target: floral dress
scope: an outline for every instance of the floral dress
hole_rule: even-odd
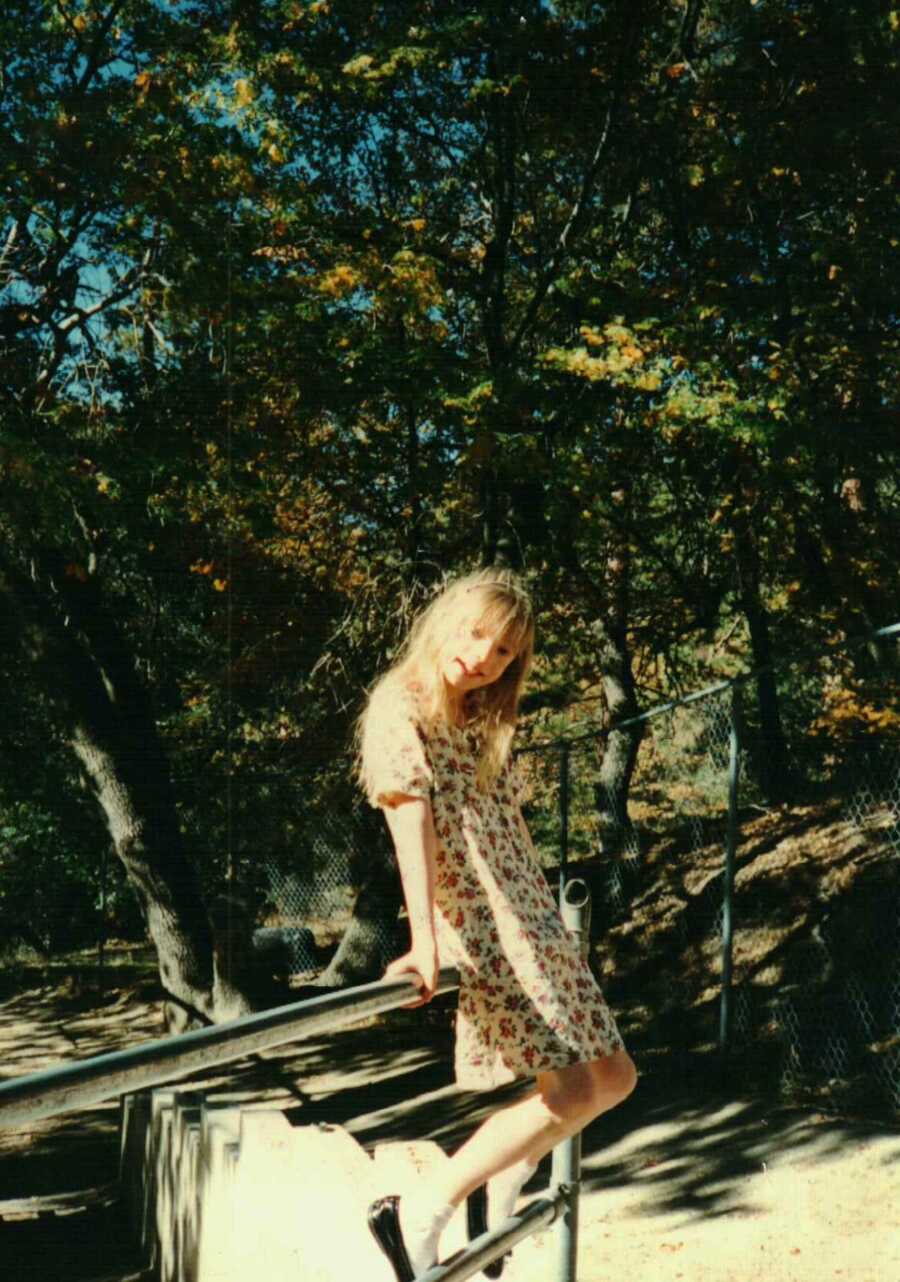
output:
[[[520,1077],[604,1057],[624,1047],[616,1024],[580,950],[561,920],[544,873],[535,860],[520,818],[517,774],[509,762],[489,792],[483,792],[474,783],[480,750],[477,732],[449,727],[425,730],[412,695],[400,694],[381,710],[374,747],[375,777],[368,797],[373,806],[384,805],[394,794],[430,798],[438,842],[436,856],[435,919],[441,964],[459,967],[460,983],[456,1029],[455,1067],[457,1084],[467,1089],[489,1089]]]

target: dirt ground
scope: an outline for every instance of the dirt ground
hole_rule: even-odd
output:
[[[727,1098],[710,1086],[701,1068],[675,1092],[650,1070],[627,1105],[591,1126],[584,1137],[579,1281],[704,1282],[774,1282],[891,1282],[900,1277],[900,1129],[891,1125],[774,1106],[751,1098]],[[246,1061],[204,1084],[207,1091],[286,1111],[295,1125],[324,1120],[344,1124],[367,1148],[382,1140],[431,1138],[450,1150],[499,1099],[457,1092],[449,1078],[447,1025],[438,1009],[429,1018],[405,1013]],[[140,1264],[115,1208],[118,1106],[110,1104],[0,1133],[0,1276],[19,1282],[120,1282],[141,1277]],[[82,994],[43,987],[0,1002],[0,1073],[7,1078],[160,1035],[158,1007],[135,988]],[[556,1275],[557,1242],[552,1228],[519,1246],[504,1276],[511,1282],[550,1282]],[[550,1163],[545,1161],[526,1193],[527,1198],[547,1187]]]

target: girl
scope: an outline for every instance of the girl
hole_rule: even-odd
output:
[[[490,568],[453,581],[416,619],[401,657],[375,687],[359,723],[360,778],[371,804],[383,809],[398,859],[411,931],[410,951],[387,966],[386,977],[411,976],[424,1003],[433,995],[440,963],[458,966],[460,977],[455,1053],[456,1082],[465,1089],[489,1089],[521,1077],[534,1077],[532,1092],[487,1119],[430,1184],[411,1196],[382,1198],[371,1206],[368,1223],[401,1282],[407,1282],[436,1264],[440,1234],[461,1202],[488,1181],[488,1217],[492,1229],[511,1215],[519,1193],[544,1153],[630,1094],[637,1076],[602,994],[560,918],[519,809],[518,787],[509,756],[521,693],[532,662],[534,629],[530,601],[511,573]]]

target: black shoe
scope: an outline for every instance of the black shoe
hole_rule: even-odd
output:
[[[370,1206],[368,1212],[368,1225],[378,1244],[393,1268],[397,1282],[414,1282],[414,1275],[400,1227],[399,1218],[399,1197],[394,1194],[375,1200]]]
[[[467,1198],[466,1209],[468,1238],[470,1242],[487,1232],[487,1186],[483,1184],[474,1190]],[[499,1278],[503,1271],[509,1252],[483,1267],[482,1272],[485,1277],[492,1279]]]

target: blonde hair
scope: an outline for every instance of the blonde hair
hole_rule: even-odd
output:
[[[531,602],[514,573],[504,568],[486,568],[445,583],[443,589],[415,618],[397,661],[374,685],[357,726],[358,776],[364,790],[370,791],[377,763],[367,749],[378,737],[366,732],[393,700],[405,694],[413,695],[425,728],[456,724],[458,707],[441,671],[440,660],[445,644],[461,620],[470,616],[506,640],[516,654],[497,680],[472,692],[467,699],[468,725],[481,731],[482,753],[476,776],[478,787],[489,788],[505,765],[515,730],[520,698],[532,665],[534,645],[534,626]]]

